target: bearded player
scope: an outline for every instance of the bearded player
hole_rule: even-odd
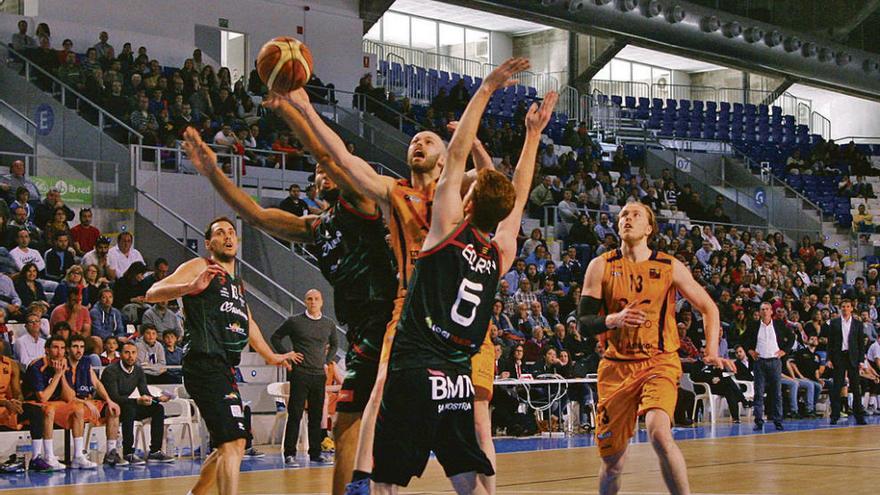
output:
[[[651,249],[647,244],[659,230],[651,208],[639,202],[630,202],[619,213],[618,224],[622,247],[599,256],[591,261],[586,272],[578,313],[583,335],[597,336],[606,349],[598,370],[598,423],[596,433],[602,464],[600,471],[599,494],[615,494],[619,491],[628,442],[634,433],[637,416],[644,415],[650,441],[659,458],[664,481],[672,494],[688,494],[689,490],[685,461],[671,434],[679,380],[682,372],[677,352],[679,345],[675,315],[676,289],[703,315],[706,340],[704,363],[720,367],[725,363],[718,356],[720,322],[718,309],[708,294],[694,279],[688,268],[672,256]]]
[[[375,386],[363,414],[352,485],[347,493],[369,493],[369,474],[372,468],[373,432],[384,385],[392,344],[417,255],[429,230],[431,206],[437,179],[446,155],[445,145],[437,134],[429,131],[420,132],[412,138],[406,159],[411,169],[411,178],[397,180],[379,175],[367,162],[349,152],[344,143],[324,122],[312,106],[305,91],[299,90],[290,93],[290,101],[302,115],[322,146],[366,196],[378,204],[388,222],[392,249],[397,263],[399,284],[391,319],[386,328]],[[491,397],[493,360],[489,359],[477,359],[475,373],[481,379],[475,384],[482,399],[480,409],[486,413],[479,416],[477,427],[481,432],[481,443],[491,450],[491,435],[487,400]],[[476,144],[475,169],[467,173],[461,183],[461,195],[473,183],[478,172],[491,167],[491,158]],[[521,59],[513,59],[506,62],[503,70],[527,70],[528,62]],[[492,354],[491,342],[483,351]],[[478,371],[487,366],[489,371]]]
[[[399,486],[406,486],[412,477],[421,475],[433,450],[458,494],[484,494],[489,492],[477,475],[492,476],[495,469],[478,442],[474,426],[474,387],[471,380],[471,358],[478,353],[487,336],[494,296],[500,275],[508,270],[516,255],[516,241],[533,174],[538,145],[542,131],[550,119],[558,96],[549,92],[541,109],[533,104],[526,118],[527,135],[513,184],[502,174],[493,170],[481,170],[463,200],[460,193],[464,179],[465,162],[489,98],[497,90],[517,83],[511,77],[529,65],[525,60],[513,60],[502,65],[487,77],[470,101],[449,146],[448,158],[436,189],[430,228],[416,262],[390,358],[388,377],[383,394],[373,453],[375,463],[372,475],[375,494],[396,493]]]

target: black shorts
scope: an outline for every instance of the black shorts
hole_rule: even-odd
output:
[[[245,422],[243,405],[232,368],[226,363],[215,357],[199,355],[188,355],[183,359],[182,368],[185,388],[190,397],[194,400],[207,427],[212,445],[217,446],[230,441],[247,438],[248,432]]]
[[[363,413],[376,381],[382,344],[387,325],[390,318],[390,309],[393,303],[379,302],[377,306],[370,309],[364,308],[364,317],[358,317],[356,321],[350,321],[348,325],[349,349],[346,355],[346,372],[337,403],[337,411],[349,413]]]
[[[413,476],[421,477],[433,450],[447,477],[470,472],[493,475],[494,471],[489,460],[480,448],[476,437],[473,411],[474,391],[469,372],[420,368],[390,372],[384,389],[382,402],[376,426],[373,455],[374,463],[372,478],[375,482],[406,486]]]

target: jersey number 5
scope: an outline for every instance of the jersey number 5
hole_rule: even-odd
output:
[[[476,316],[476,312],[481,300],[479,294],[483,289],[483,285],[479,283],[473,282],[465,278],[462,282],[459,288],[456,300],[451,310],[451,317],[454,322],[461,326],[466,327],[470,325],[474,320]],[[473,305],[469,315],[465,316],[459,312],[459,305],[463,300]]]

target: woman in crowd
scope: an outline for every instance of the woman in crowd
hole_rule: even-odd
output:
[[[99,278],[99,271],[97,265],[94,264],[90,264],[84,267],[84,278],[83,282],[85,287],[84,292],[88,298],[88,300],[97,302],[99,300],[98,293],[100,289],[108,285],[109,283],[106,278]]]
[[[79,290],[84,289],[83,278],[83,269],[81,265],[73,265],[67,271],[64,279],[56,288],[51,304],[54,307],[66,303],[68,299],[68,295],[71,290]],[[87,292],[83,290],[83,295],[82,305],[88,308],[94,301],[87,298]]]
[[[542,230],[539,228],[534,228],[531,232],[529,239],[524,242],[522,249],[520,253],[520,257],[526,258],[532,254],[538,245],[546,245],[543,238]]]
[[[55,207],[52,218],[45,226],[45,237],[48,244],[54,246],[57,235],[62,234],[70,235],[70,228],[67,219],[67,211],[62,207]]]
[[[42,284],[38,279],[39,274],[36,264],[29,262],[24,265],[18,274],[14,285],[15,289],[21,300],[21,307],[27,307],[36,301],[40,301],[47,302],[47,297],[44,291]]]

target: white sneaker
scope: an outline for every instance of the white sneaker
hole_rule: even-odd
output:
[[[97,469],[97,464],[91,461],[84,456],[78,456],[73,459],[71,464],[71,468],[76,469]]]
[[[43,458],[51,469],[52,471],[56,471],[65,470],[66,468],[59,460],[55,455],[50,457],[45,457]]]

